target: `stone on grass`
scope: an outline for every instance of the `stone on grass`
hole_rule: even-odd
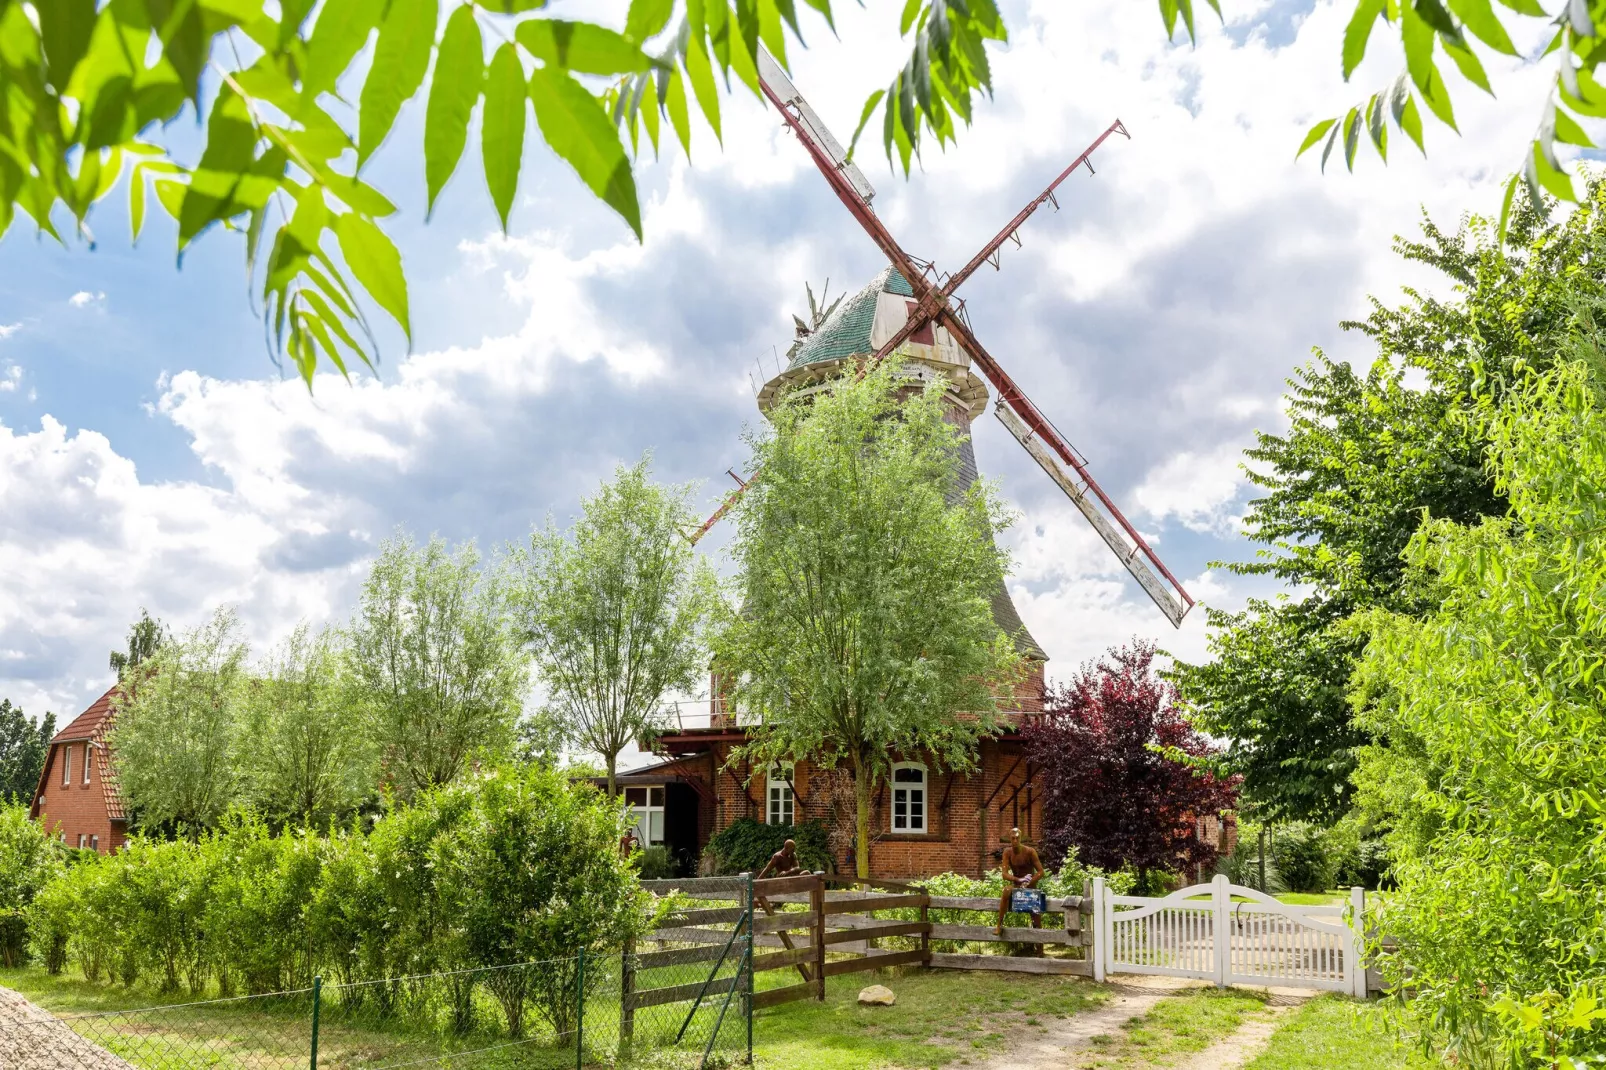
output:
[[[863,988],[857,996],[859,1004],[864,1005],[890,1006],[895,1004],[896,997],[892,990],[884,986],[878,984]]]

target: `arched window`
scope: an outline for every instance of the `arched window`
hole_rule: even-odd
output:
[[[766,797],[766,823],[774,825],[794,823],[795,809],[795,800],[792,783],[794,768],[793,763],[783,763],[771,767],[768,774]]]
[[[925,766],[917,763],[897,763],[892,770],[892,833],[897,834],[925,833],[927,829],[926,808],[926,789],[927,771]]]

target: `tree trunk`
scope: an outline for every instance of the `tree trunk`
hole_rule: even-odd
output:
[[[856,818],[856,877],[867,880],[870,876],[870,770],[865,762],[855,756],[854,763]]]
[[[607,794],[611,797],[616,795],[616,772],[617,754],[608,754],[606,758],[607,788]]]

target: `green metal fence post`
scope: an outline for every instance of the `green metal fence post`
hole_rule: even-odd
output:
[[[751,1066],[753,1059],[753,1018],[754,982],[753,959],[754,935],[753,925],[754,900],[753,877],[749,872],[747,878],[746,924],[747,928],[746,969],[746,1063]]]
[[[315,976],[313,980],[312,995],[313,1000],[312,1007],[309,1070],[317,1070],[318,1062],[318,1049],[319,1023],[321,1000],[321,976]]]
[[[577,957],[576,992],[577,1003],[576,1040],[576,1070],[581,1070],[583,1062],[584,1017],[585,1001],[585,948],[581,945]]]

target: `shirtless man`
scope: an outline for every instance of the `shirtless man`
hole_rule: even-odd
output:
[[[763,869],[755,879],[761,880],[771,876],[778,877],[789,877],[799,875],[803,872],[796,856],[795,840],[787,839],[780,850],[774,853]]]
[[[1009,845],[1001,855],[1001,869],[1005,882],[1005,888],[1001,896],[995,935],[1003,936],[1005,914],[1009,912],[1011,892],[1018,888],[1034,888],[1044,875],[1044,868],[1035,849],[1022,843],[1020,829],[1015,827],[1011,832]],[[1033,928],[1042,928],[1042,914],[1034,911],[1031,916]]]

